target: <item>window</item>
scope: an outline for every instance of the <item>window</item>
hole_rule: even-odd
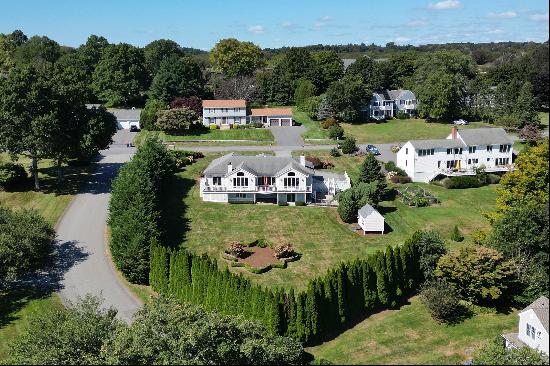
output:
[[[455,154],[462,154],[463,150],[462,148],[455,148],[454,151]]]
[[[441,161],[438,161],[438,170],[441,166]]]
[[[243,193],[236,193],[235,196],[237,198],[243,199],[247,198],[247,194]]]
[[[508,153],[510,150],[511,145],[500,145],[499,148],[499,152],[502,153]]]
[[[448,155],[452,154],[452,150],[453,149],[449,148],[447,150],[447,155]]]
[[[221,177],[213,177],[213,185],[219,185],[217,186],[221,185]]]
[[[406,153],[408,156],[408,148],[406,148]]]
[[[296,198],[295,199],[295,194],[287,194],[287,202],[295,202]]]
[[[488,159],[485,161],[489,162],[490,160],[490,158],[486,158]]]
[[[375,106],[379,106],[379,104],[380,106],[379,101],[376,101],[372,104]]]
[[[487,148],[487,152],[492,152],[492,150],[493,146],[491,145],[487,145],[486,150]]]
[[[419,152],[419,156],[421,156],[434,155],[435,151],[435,149],[420,149]]]
[[[244,187],[248,186],[248,178],[246,177],[244,177],[244,173],[242,172],[238,172],[236,178],[233,178],[233,186],[236,187]]]
[[[407,160],[405,160],[405,166],[407,166]]]
[[[257,185],[264,186],[269,186],[274,184],[275,180],[275,178],[274,177],[264,176],[262,177],[258,177],[257,180]]]
[[[476,152],[476,146],[469,146],[469,153],[472,154]]]
[[[295,177],[287,177],[283,179],[284,185],[284,187],[298,187],[299,185],[299,178]]]
[[[527,324],[527,336],[531,336],[532,339],[535,339],[536,328],[535,328],[529,324]]]
[[[400,105],[403,105],[404,104],[404,100],[400,100]]]

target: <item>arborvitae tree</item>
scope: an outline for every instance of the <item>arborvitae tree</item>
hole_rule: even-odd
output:
[[[464,239],[464,237],[459,230],[458,226],[456,224],[451,235],[451,240],[455,241],[456,242],[462,242]]]
[[[300,292],[297,296],[296,301],[297,308],[296,317],[296,337],[302,341],[308,341],[310,334],[307,322],[305,307],[305,298],[306,296],[304,292]]]
[[[372,153],[368,153],[362,164],[360,169],[358,181],[361,182],[368,183],[383,179],[380,163],[378,161]]]
[[[169,254],[167,248],[159,245],[156,239],[153,239],[151,243],[150,252],[150,260],[149,283],[154,290],[160,293],[167,293],[169,286]]]
[[[278,292],[270,293],[269,296],[266,296],[266,316],[268,320],[267,325],[268,323],[268,329],[271,333],[275,335],[277,334],[281,334],[281,322],[282,320],[280,316],[281,314],[279,309]]]
[[[288,303],[287,310],[287,325],[285,335],[288,336],[294,336],[297,334],[296,321],[296,317],[297,307],[294,290],[295,289],[291,288],[289,294],[285,295]]]
[[[388,285],[388,279],[384,252],[377,252],[377,265],[376,269],[377,283],[377,294],[380,301],[381,305],[385,306],[389,305],[391,300]]]
[[[396,288],[397,280],[395,270],[395,263],[393,249],[390,245],[386,249],[385,257],[387,278],[388,278],[387,284],[389,296],[389,301],[390,301],[389,305],[392,307],[396,307],[396,300],[395,302],[396,294]]]
[[[348,319],[348,312],[349,314],[347,300],[346,277],[346,268],[343,264],[336,270],[337,284],[337,293],[338,307],[339,311],[338,313],[341,325],[345,324]]]
[[[323,283],[323,298],[324,308],[326,312],[322,318],[322,320],[324,323],[324,329],[337,329],[339,326],[338,311],[338,307],[337,296],[335,288],[336,278],[334,270],[330,270],[325,277]]]
[[[376,274],[371,263],[369,258],[363,262],[363,288],[364,306],[367,311],[371,311],[375,309],[378,304],[377,287],[377,279]]]
[[[394,249],[394,259],[396,279],[397,280],[396,285],[397,286],[396,295],[399,299],[404,293],[404,276],[402,263],[401,258],[401,248],[397,245]]]
[[[319,333],[319,315],[318,308],[317,299],[315,291],[315,280],[310,282],[306,293],[306,305],[307,323],[310,333],[309,339],[315,339]]]

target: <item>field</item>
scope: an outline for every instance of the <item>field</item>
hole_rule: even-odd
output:
[[[229,242],[265,238],[274,243],[291,242],[302,256],[299,261],[292,263],[285,269],[275,269],[260,275],[243,272],[258,283],[269,286],[304,288],[309,279],[322,274],[329,268],[342,261],[360,257],[389,245],[400,244],[415,231],[422,229],[435,229],[440,231],[445,238],[449,238],[454,225],[458,225],[469,241],[468,234],[474,230],[488,227],[488,223],[481,213],[494,209],[495,195],[493,186],[464,190],[447,190],[442,187],[423,185],[443,201],[440,205],[422,208],[410,208],[395,200],[382,203],[381,211],[384,215],[390,230],[387,234],[362,237],[351,231],[349,226],[340,222],[335,209],[314,207],[281,207],[273,205],[225,204],[202,202],[199,196],[197,180],[201,172],[216,155],[209,155],[177,175],[168,188],[164,205],[167,210],[165,229],[167,233],[166,241],[174,246],[180,244],[197,253],[207,253],[218,259],[222,251]]]
[[[513,331],[517,329],[517,317],[515,313],[507,314],[497,313],[487,309],[457,325],[449,326],[437,323],[430,316],[426,308],[417,297],[413,297],[408,305],[403,306],[398,310],[387,310],[373,315],[330,341],[307,350],[317,358],[322,358],[336,364],[460,364],[470,357],[477,346],[492,339],[502,333]]]
[[[275,141],[273,135],[269,129],[258,128],[250,129],[239,129],[217,130],[210,130],[199,133],[187,135],[169,135],[163,132],[155,132],[142,130],[138,135],[135,142],[137,145],[145,135],[152,134],[158,134],[163,141],[170,142],[189,142],[196,141],[213,142],[216,140],[246,140],[247,143],[267,143]],[[233,146],[236,142],[232,142]]]

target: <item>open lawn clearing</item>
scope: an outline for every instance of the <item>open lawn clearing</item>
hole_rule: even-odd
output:
[[[273,142],[274,138],[273,135],[269,129],[259,128],[252,128],[248,129],[239,129],[217,130],[208,130],[203,132],[186,135],[169,135],[163,132],[149,131],[142,130],[136,137],[135,143],[138,145],[145,135],[152,134],[157,134],[164,142],[170,142],[201,141],[211,142],[214,140],[245,140],[265,142]]]
[[[318,346],[306,349],[317,358],[324,358],[335,364],[460,364],[471,356],[476,347],[491,340],[500,334],[516,330],[517,326],[517,313],[505,314],[497,313],[490,310],[474,316],[457,325],[450,326],[439,324],[431,318],[426,308],[417,297],[413,297],[408,305],[403,306],[398,310],[388,310],[375,314],[333,339]]]
[[[397,119],[393,119],[378,123],[372,122],[350,124],[352,123],[341,123],[346,135],[350,135],[354,137],[358,143],[386,143],[405,142],[409,140],[424,139],[444,139],[450,134],[453,124],[437,123],[426,123],[424,119],[406,119],[402,120]],[[458,127],[459,129],[489,127],[495,127],[495,126],[480,122],[472,122],[468,125]]]
[[[63,306],[57,294],[44,294],[28,289],[12,290],[8,293],[0,293],[0,364],[5,364],[7,360],[9,348],[9,343],[12,341],[28,327],[29,320],[32,316],[43,313],[50,309]]]
[[[301,111],[297,107],[293,107],[293,119],[300,124],[306,128],[306,132],[301,135],[304,140],[311,139],[328,139],[328,131],[321,128],[320,123],[311,119],[306,113]]]
[[[335,208],[303,207],[282,207],[274,205],[226,204],[204,202],[199,198],[198,181],[200,173],[217,154],[207,156],[177,175],[166,190],[165,241],[171,245],[181,244],[196,253],[206,253],[218,259],[228,243],[235,241],[249,241],[264,238],[274,244],[285,242],[293,244],[302,257],[299,261],[290,263],[286,269],[274,269],[261,275],[251,274],[237,268],[232,270],[242,272],[258,283],[268,286],[275,286],[304,288],[310,279],[323,274],[337,263],[365,255],[387,246],[401,243],[418,229],[437,229],[448,239],[455,223],[466,236],[473,230],[488,227],[488,223],[482,216],[482,212],[494,209],[495,194],[493,186],[466,190],[447,190],[438,186],[423,185],[442,200],[442,204],[423,208],[410,208],[397,201],[384,202],[380,210],[390,228],[388,234],[360,236],[352,232],[349,225],[340,223]]]
[[[547,112],[539,112],[539,116],[541,121],[541,124],[545,126],[546,128],[547,129],[549,125],[549,113]]]

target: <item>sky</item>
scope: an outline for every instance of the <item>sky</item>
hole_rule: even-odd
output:
[[[376,1],[366,0],[277,0],[273,1],[251,0],[110,0],[16,0],[2,1],[0,16],[0,33],[8,33],[18,28],[28,35],[45,35],[66,46],[79,46],[91,34],[104,36],[112,43],[126,42],[138,46],[143,46],[156,39],[166,38],[174,40],[182,46],[210,50],[219,39],[230,38],[251,41],[263,48],[320,44],[373,43],[383,45],[389,42],[417,45],[431,43],[466,42],[530,41],[543,42],[549,39],[549,9],[548,0],[403,0]]]

